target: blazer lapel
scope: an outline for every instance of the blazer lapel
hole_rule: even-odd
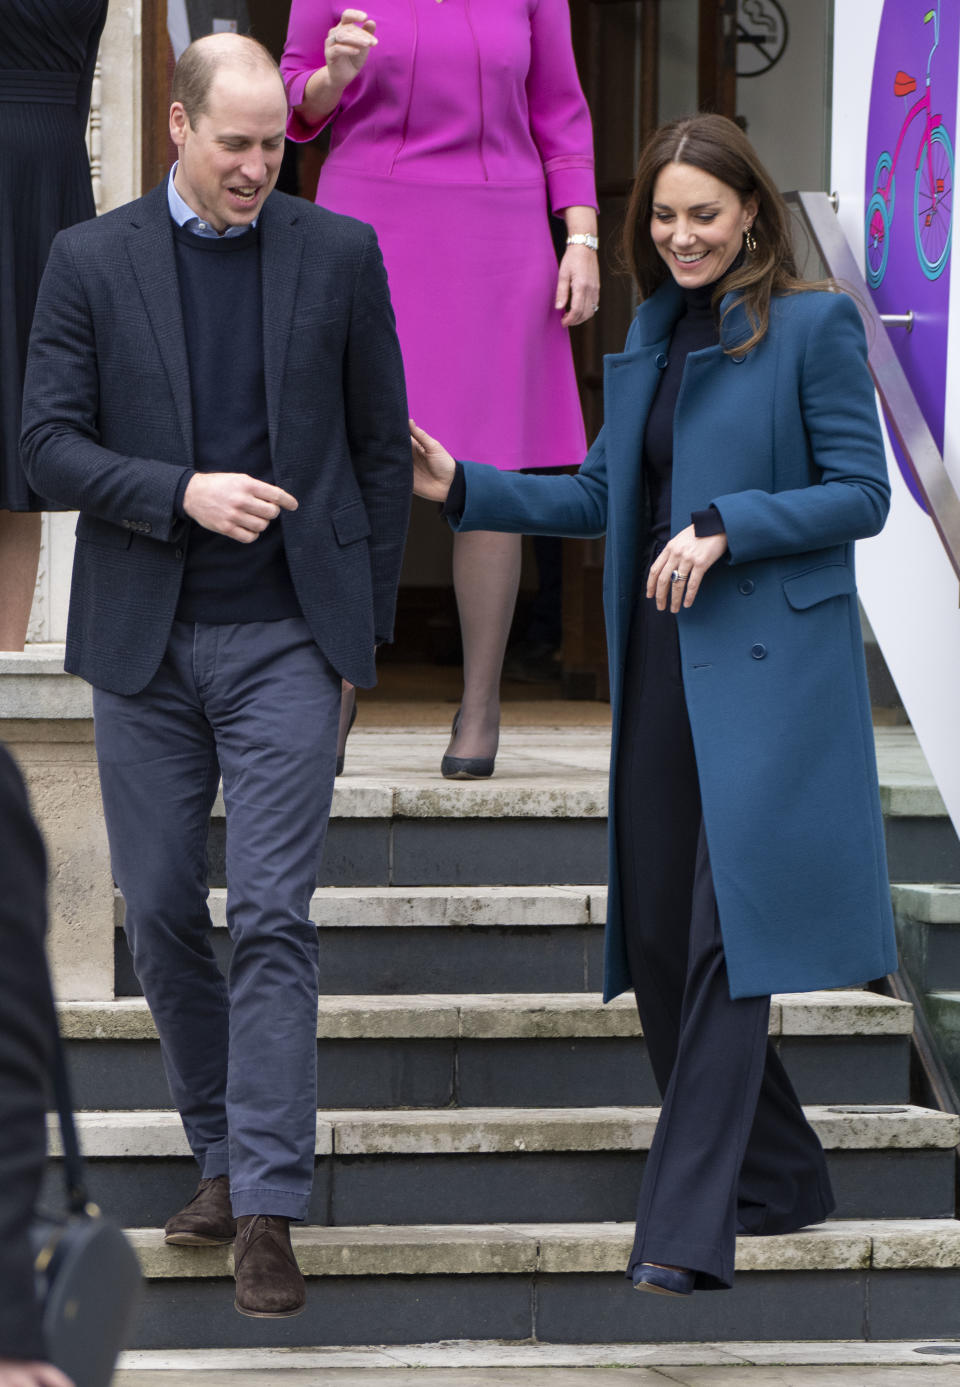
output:
[[[282,393],[287,353],[292,333],[292,319],[296,303],[303,246],[296,211],[291,214],[284,200],[270,196],[265,203],[260,219],[265,384],[271,452],[276,463]]]
[[[165,181],[133,207],[127,249],[153,333],[170,382],[187,459],[192,465],[194,458],[190,378],[172,229]]]

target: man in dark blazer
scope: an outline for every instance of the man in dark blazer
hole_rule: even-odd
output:
[[[254,1316],[289,1316],[303,1308],[305,1288],[290,1246],[288,1224],[307,1215],[315,1150],[318,948],[308,911],[332,796],[341,678],[368,688],[375,682],[374,647],[390,638],[412,483],[402,368],[382,260],[372,228],[274,191],[288,110],[279,71],[267,51],[248,37],[218,33],[191,44],[176,68],[169,128],[180,158],[169,180],[144,198],[57,237],[39,296],[25,388],[23,458],[40,493],[80,510],[65,666],[93,684],[97,748],[114,875],[126,901],[126,930],[138,976],[157,1025],[167,1076],[202,1177],[195,1198],[166,1224],[167,1241],[193,1245],[236,1240],[237,1309]],[[235,946],[226,984],[210,950],[205,851],[208,820],[221,775],[227,820],[228,925]]]
[[[46,1148],[45,1109],[53,1036],[51,994],[44,951],[46,868],[42,841],[30,813],[23,783],[7,751],[0,746],[0,1387],[70,1387],[69,1378],[43,1360],[45,1355],[28,1232],[42,1177]]]

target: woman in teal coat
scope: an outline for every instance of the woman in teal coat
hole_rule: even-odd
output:
[[[610,659],[613,723],[605,1000],[632,986],[664,1105],[644,1176],[630,1275],[638,1289],[677,1294],[732,1284],[735,1233],[782,1233],[826,1217],[834,1205],[822,1150],[767,1039],[770,993],[863,983],[897,967],[873,742],[855,587],[852,543],[881,529],[890,503],[883,448],[860,318],[854,301],[831,285],[809,285],[796,275],[786,206],[742,131],[723,117],[703,114],[656,131],[641,156],[623,241],[642,299],[623,352],[605,360],[605,424],[578,475],[544,478],[453,461],[438,442],[413,426],[418,492],[443,501],[454,527],[607,538],[604,601]]]

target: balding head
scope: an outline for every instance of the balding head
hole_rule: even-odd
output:
[[[197,119],[207,112],[211,89],[218,73],[226,69],[254,75],[274,77],[281,88],[283,84],[279,68],[270,52],[256,40],[248,36],[229,33],[218,33],[201,37],[189,45],[175,67],[171,92],[171,102],[182,105],[192,126],[196,127]]]
[[[201,38],[186,51],[177,67],[170,113],[170,134],[179,156],[173,186],[196,215],[219,233],[232,226],[246,226],[256,219],[277,178],[282,159],[288,111],[286,95],[277,65],[263,47],[249,38],[227,34]]]

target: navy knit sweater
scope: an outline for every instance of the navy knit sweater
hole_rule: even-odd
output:
[[[175,225],[173,230],[190,375],[194,433],[195,469],[204,472],[241,472],[273,484],[264,378],[260,240],[257,228],[237,237],[205,238]],[[286,562],[279,516],[252,544],[241,543],[190,522],[186,564],[176,618],[183,621],[220,624],[275,620],[302,615]],[[178,502],[190,477],[186,474]]]

